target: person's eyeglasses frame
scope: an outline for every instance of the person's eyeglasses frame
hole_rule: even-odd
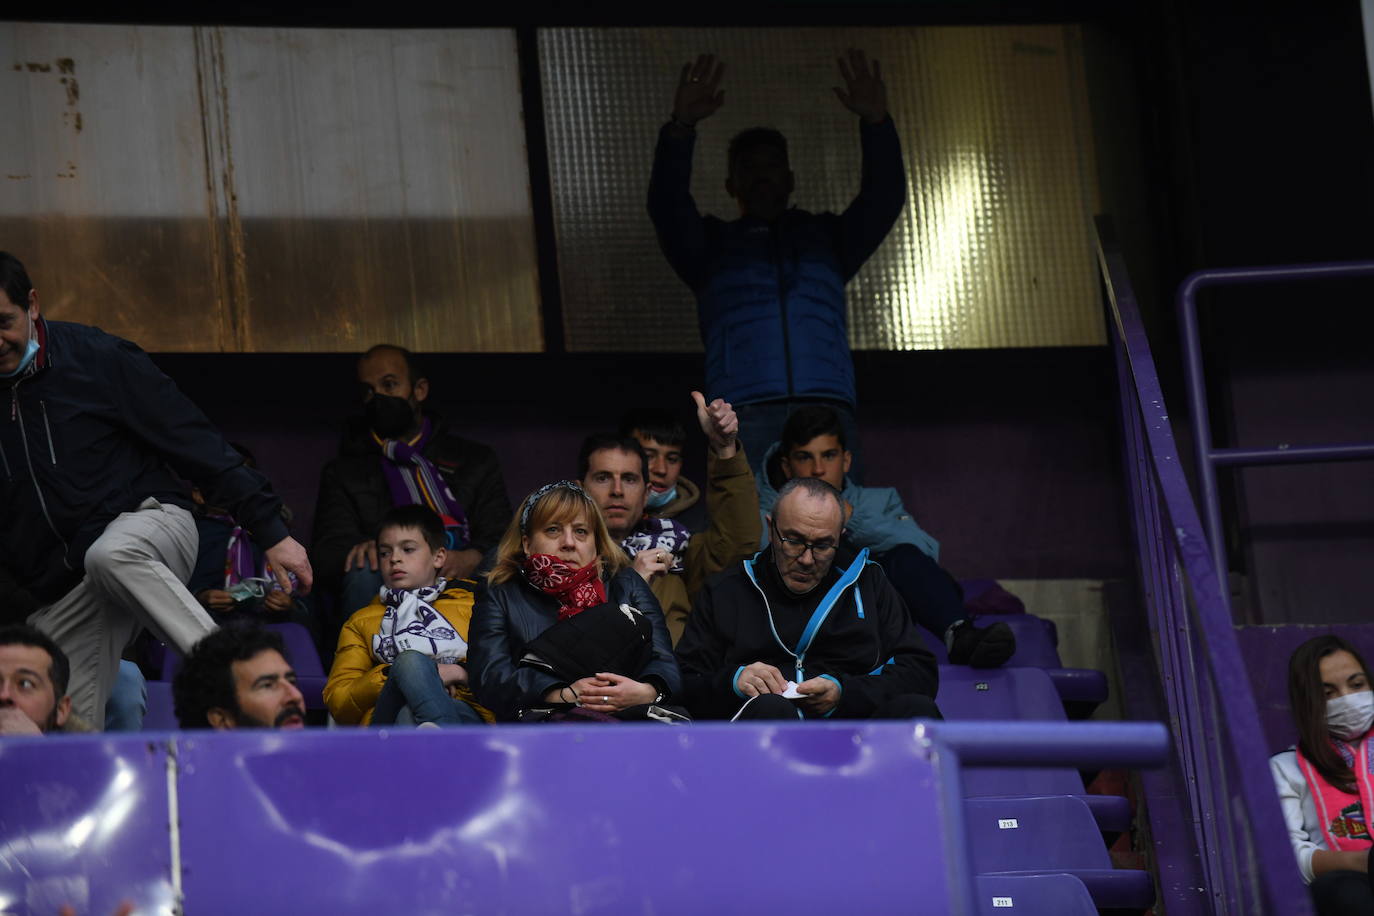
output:
[[[773,536],[784,556],[790,559],[799,559],[809,550],[814,562],[822,562],[839,548],[838,542],[827,544],[820,544],[800,539],[783,537],[777,528],[775,521],[770,520],[770,526],[773,530]],[[802,545],[800,549],[795,549],[798,544]]]

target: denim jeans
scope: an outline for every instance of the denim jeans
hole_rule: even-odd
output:
[[[748,458],[751,469],[757,474],[768,448],[780,439],[783,427],[790,414],[802,407],[815,404],[823,404],[836,410],[845,435],[847,449],[851,452],[852,460],[849,476],[856,484],[863,484],[863,471],[855,415],[852,409],[841,402],[803,399],[791,399],[736,406],[735,410],[739,420],[738,439]]]
[[[914,622],[931,632],[943,643],[948,627],[966,618],[962,590],[957,581],[935,561],[914,545],[900,544],[890,550],[872,557],[883,569],[889,581],[902,598]]]
[[[113,687],[106,704],[104,724],[104,731],[141,731],[148,704],[146,682],[138,666],[133,662],[121,659]]]
[[[439,677],[435,659],[413,650],[407,650],[400,653],[391,665],[389,673],[375,706],[372,721],[373,725],[402,724],[432,722],[446,726],[484,723],[480,715],[465,702],[452,698]]]

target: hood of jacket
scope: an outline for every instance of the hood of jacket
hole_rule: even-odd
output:
[[[866,487],[858,485],[846,474],[841,495],[852,510],[845,526],[844,539],[855,549],[867,548],[875,554],[885,552],[902,543],[912,544],[938,562],[939,542],[919,526],[905,507],[896,489],[891,487]],[[772,513],[778,497],[778,487],[774,485],[769,473],[781,444],[775,441],[766,451],[756,478],[761,515],[765,517]],[[769,529],[764,523],[761,544],[768,544]]]

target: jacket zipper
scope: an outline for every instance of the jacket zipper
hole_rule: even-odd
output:
[[[780,224],[776,222],[771,226],[774,259],[780,307],[787,391],[787,396],[790,400],[794,395],[792,356],[790,348],[790,331]]]
[[[0,442],[0,464],[3,464],[6,479],[12,479],[13,475],[2,442]]]
[[[46,401],[40,400],[39,402],[44,424],[50,455],[50,461],[55,468],[57,464],[55,453],[55,449],[47,412],[46,409]]]
[[[12,416],[17,419],[21,441],[26,461],[30,470],[30,474],[41,509],[50,529],[62,545],[64,565],[69,571],[73,571],[68,558],[69,549],[67,542],[53,522],[35,470],[23,422],[22,411],[17,398],[17,390],[20,382],[16,382],[14,388],[14,397],[12,403]]]
[[[786,645],[781,639],[776,630],[770,604],[765,593],[752,574],[752,567],[748,577],[764,601],[770,627],[776,642],[790,655],[795,659],[795,665],[796,683],[801,683],[805,680],[803,663],[804,657],[800,656]]]

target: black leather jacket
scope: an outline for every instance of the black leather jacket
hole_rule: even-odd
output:
[[[479,701],[501,720],[515,720],[521,708],[540,705],[546,691],[566,684],[547,672],[518,664],[528,643],[557,621],[558,601],[531,586],[521,576],[510,581],[487,587],[477,600],[470,628],[468,667],[472,687]],[[653,684],[670,696],[681,691],[681,677],[658,601],[642,578],[631,569],[625,569],[606,582],[608,602],[629,604],[645,614],[653,628],[652,658],[635,679]]]

